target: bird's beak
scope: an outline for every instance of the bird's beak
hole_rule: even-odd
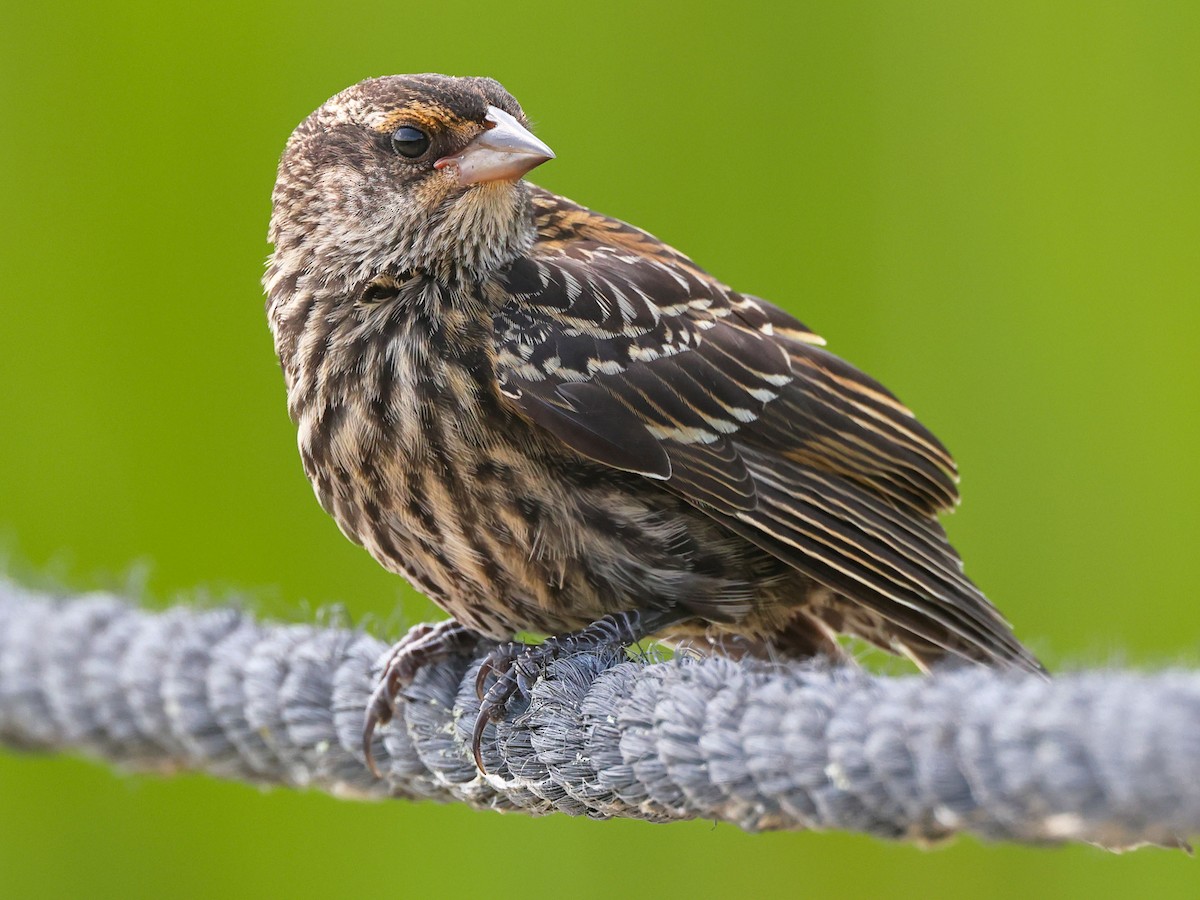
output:
[[[441,169],[449,168],[457,173],[459,184],[464,186],[473,184],[503,180],[515,181],[535,167],[555,157],[553,151],[525,128],[511,114],[489,105],[486,120],[489,128],[477,137],[458,155],[437,160],[434,168]]]

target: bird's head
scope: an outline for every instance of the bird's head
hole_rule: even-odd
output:
[[[305,273],[334,285],[359,283],[389,272],[418,271],[479,277],[524,252],[532,238],[528,191],[520,179],[526,172],[555,155],[529,131],[527,119],[515,99],[494,79],[456,78],[438,75],[387,76],[364,81],[336,95],[308,117],[292,134],[281,160],[273,200],[270,239],[275,246],[274,269]]]

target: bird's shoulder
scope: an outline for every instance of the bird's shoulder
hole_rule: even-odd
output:
[[[825,341],[792,315],[762,299],[735,290],[707,272],[686,255],[645,230],[540,188],[531,188],[535,239],[528,253],[506,273],[508,283],[522,289],[526,299],[548,310],[570,306],[574,316],[591,314],[612,320],[606,294],[619,302],[616,312],[626,318],[625,331],[640,331],[640,326],[666,319],[679,319],[681,328],[692,322],[705,329],[717,320],[726,319],[731,326],[820,346]],[[599,305],[583,302],[589,299],[600,299]]]
[[[685,269],[715,282],[708,274],[685,255],[648,232],[621,220],[595,211],[569,199],[535,187],[530,191],[536,237],[531,253],[534,257],[553,258],[584,246],[622,251]]]

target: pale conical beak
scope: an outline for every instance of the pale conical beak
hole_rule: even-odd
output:
[[[463,186],[501,180],[516,180],[532,169],[555,156],[552,150],[520,124],[512,115],[494,106],[489,106],[486,120],[490,127],[476,138],[458,155],[437,160],[435,169],[451,168],[457,172],[459,184]]]

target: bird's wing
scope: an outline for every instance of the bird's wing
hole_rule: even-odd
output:
[[[504,289],[512,300],[495,315],[498,369],[501,390],[518,409],[583,455],[608,465],[665,481],[690,498],[727,513],[755,508],[755,486],[730,437],[756,420],[794,379],[786,352],[767,333],[743,325],[738,308],[744,298],[718,289],[702,274],[626,250],[577,241],[560,252],[523,258],[503,274]]]
[[[540,238],[530,253],[499,275],[507,300],[494,316],[499,388],[514,408],[587,458],[660,481],[746,537],[822,583],[877,610],[901,627],[960,655],[999,660],[1018,660],[1024,653],[997,612],[966,577],[935,516],[957,499],[953,461],[941,444],[883,387],[820,347],[821,340],[795,319],[764,301],[734,292],[646,233],[549,195],[539,195],[536,212]]]

